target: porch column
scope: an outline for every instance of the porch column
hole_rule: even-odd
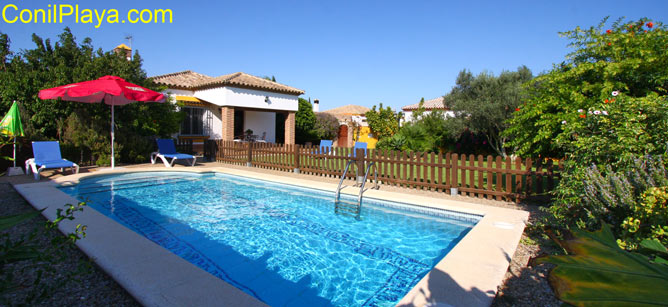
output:
[[[286,118],[285,123],[285,138],[284,143],[287,144],[295,144],[295,116],[296,112],[292,111],[294,112],[289,112]]]
[[[223,140],[232,141],[234,140],[234,107],[221,107],[221,111],[222,131],[221,135]]]

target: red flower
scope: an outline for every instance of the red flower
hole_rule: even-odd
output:
[[[615,98],[614,98],[610,101],[613,102],[615,101]]]
[[[586,118],[586,115],[582,114],[580,114],[579,117],[582,118]]]
[[[611,46],[611,42],[608,42],[608,46]]]
[[[515,111],[520,111],[520,108],[516,108]]]
[[[606,30],[606,32],[607,34],[611,34],[612,32],[612,30],[608,30],[610,29]]]
[[[610,102],[609,99],[605,99],[605,103],[609,103]]]
[[[649,22],[645,25],[649,28],[652,28],[653,27],[653,23],[651,22]]]

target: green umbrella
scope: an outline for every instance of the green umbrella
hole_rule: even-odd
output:
[[[0,134],[10,135],[14,137],[14,167],[16,167],[16,137],[24,135],[22,126],[19,114],[18,105],[15,100],[9,111],[5,116],[0,123]]]

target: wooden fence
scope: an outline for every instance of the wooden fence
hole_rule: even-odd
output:
[[[562,167],[561,160],[557,166],[550,160],[517,159],[477,155],[459,155],[455,153],[435,153],[380,150],[368,149],[365,156],[364,149],[358,149],[355,153],[352,148],[334,148],[313,146],[223,141],[218,140],[206,142],[205,154],[210,160],[283,171],[294,171],[306,174],[336,178],[340,178],[348,161],[353,160],[346,177],[352,179],[358,174],[362,177],[369,163],[374,162],[380,182],[385,185],[450,193],[452,188],[456,188],[458,193],[465,196],[501,200],[514,200],[523,199],[529,196],[544,195],[556,186]],[[368,180],[372,179],[374,169],[372,168]]]

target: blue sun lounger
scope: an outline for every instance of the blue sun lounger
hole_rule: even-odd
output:
[[[172,167],[175,161],[181,159],[185,159],[189,160],[192,159],[192,163],[191,166],[194,166],[196,162],[196,157],[192,155],[180,153],[176,152],[176,148],[172,139],[158,139],[156,140],[158,147],[158,152],[152,152],[150,157],[152,165],[156,163],[157,157],[161,159],[166,167]],[[172,161],[168,161],[169,158]]]
[[[60,168],[62,172],[63,170],[68,167],[72,169],[73,173],[79,173],[79,166],[72,162],[61,157],[60,147],[58,141],[33,141],[32,146],[34,158],[29,159],[25,162],[26,174],[34,173],[34,179],[39,181],[41,171],[48,169]]]

